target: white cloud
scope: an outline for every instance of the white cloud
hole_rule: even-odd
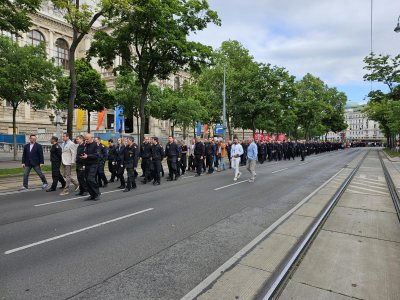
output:
[[[293,74],[300,77],[309,72],[321,78],[330,85],[363,85],[363,59],[370,51],[370,6],[371,0],[337,0],[333,1],[323,0],[282,0],[278,1],[270,0],[209,0],[210,7],[218,12],[222,21],[222,27],[212,26],[196,35],[194,39],[218,48],[223,40],[233,39],[240,41],[258,61],[284,66]],[[400,53],[400,35],[393,31],[400,13],[400,1],[386,0],[375,1],[373,11],[373,50],[377,53],[385,53],[393,55]]]

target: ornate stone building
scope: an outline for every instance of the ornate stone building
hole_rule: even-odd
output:
[[[31,16],[33,25],[30,31],[22,34],[22,38],[17,38],[19,45],[37,45],[42,42],[45,42],[47,53],[49,58],[53,58],[56,64],[61,67],[68,73],[68,56],[69,46],[72,42],[72,28],[63,18],[61,13],[54,9],[51,1],[43,1],[40,11]],[[26,134],[35,133],[39,135],[42,142],[48,141],[50,136],[56,134],[56,127],[51,121],[49,116],[55,113],[51,109],[38,110],[33,110],[29,104],[20,104],[17,114],[17,133]],[[8,133],[12,134],[12,107],[5,101],[0,99],[0,134]],[[147,134],[161,136],[169,134],[170,126],[168,121],[162,121],[151,118],[146,121],[146,126],[145,130]],[[108,110],[99,129],[99,132],[114,132],[114,125],[116,118],[114,110]],[[162,86],[179,87],[182,82],[188,79],[188,74],[182,73],[178,75],[173,75],[169,80],[159,81],[158,84]],[[80,44],[76,54],[76,58],[81,58],[85,56],[97,27],[95,26],[92,32],[86,36]],[[111,70],[104,70],[94,63],[93,67],[100,72],[107,83],[108,87],[113,88],[115,78]],[[127,133],[137,134],[139,130],[136,119],[133,117],[125,120],[124,128]],[[87,116],[86,113],[82,129],[76,129],[76,113],[75,111],[74,122],[74,132],[87,132]],[[91,113],[91,131],[96,130],[98,118],[97,113]],[[4,31],[0,33],[17,39]],[[65,124],[61,125],[62,129],[66,128]],[[118,58],[115,63],[118,64]]]

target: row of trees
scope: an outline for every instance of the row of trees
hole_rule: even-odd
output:
[[[143,140],[145,118],[149,116],[171,121],[173,132],[176,125],[182,127],[185,134],[189,127],[194,128],[198,120],[208,123],[221,123],[223,73],[226,68],[227,87],[226,91],[228,131],[232,133],[233,128],[239,128],[271,132],[284,132],[296,138],[309,138],[332,131],[339,131],[345,128],[343,113],[347,97],[309,73],[298,81],[283,68],[256,62],[249,52],[238,41],[226,41],[215,51],[210,47],[188,40],[190,34],[203,29],[210,23],[220,24],[217,13],[209,8],[207,1],[201,0],[184,1],[180,0],[139,0],[99,1],[98,6],[81,5],[79,1],[53,0],[55,6],[62,11],[73,29],[73,42],[70,47],[70,73],[68,77],[62,76],[62,72],[47,60],[44,47],[19,46],[10,40],[1,39],[0,67],[1,77],[0,97],[13,103],[14,116],[20,102],[29,102],[36,108],[52,105],[59,109],[68,109],[67,130],[72,135],[72,118],[74,108],[87,109],[89,121],[91,112],[122,105],[128,117],[135,116],[140,122],[140,136]],[[107,30],[97,31],[86,59],[75,61],[75,49],[101,16]],[[177,73],[182,70],[190,71],[192,79],[178,89],[161,89],[152,83],[157,79],[168,79],[171,74]],[[107,68],[113,67],[117,76],[115,92],[108,91],[100,75],[90,64],[91,57],[96,57],[100,66]],[[14,19],[11,17],[0,23],[0,27],[16,33],[27,30],[30,25],[26,21],[13,24]],[[31,12],[38,6],[38,1],[23,0],[15,3],[32,3],[25,12]],[[28,91],[33,89],[39,93],[34,96],[9,87],[18,83],[21,90]],[[29,74],[26,68],[20,68],[17,64],[11,65],[14,60],[34,71]],[[54,104],[51,97],[57,86],[58,101]],[[123,63],[114,67],[115,57],[120,57]]]
[[[378,82],[382,84],[386,87],[385,91],[380,90],[373,90],[368,94],[369,100],[364,110],[369,118],[379,122],[381,130],[382,130],[387,140],[387,145],[392,148],[396,146],[396,136],[400,135],[400,54],[396,56],[392,57],[389,55],[376,54],[372,53],[364,59],[365,66],[364,68],[369,72],[364,75],[364,79],[368,81]]]

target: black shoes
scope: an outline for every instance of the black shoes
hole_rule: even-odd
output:
[[[123,185],[121,185],[117,188],[120,189],[125,189],[125,186]]]
[[[122,191],[125,192],[129,192],[131,190],[127,188],[126,188]]]
[[[47,188],[46,192],[52,192],[57,190],[55,189],[50,189],[52,188],[48,189]]]

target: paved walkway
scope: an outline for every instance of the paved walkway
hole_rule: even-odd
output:
[[[377,153],[372,152],[367,158],[324,225],[279,299],[400,299],[400,224],[391,198],[389,194],[384,175]]]
[[[387,187],[382,167],[379,160],[377,151],[373,150],[368,155],[347,189],[327,220],[282,293],[279,299],[400,299],[400,224]],[[263,296],[265,286],[279,266],[316,218],[364,155],[362,154],[345,168],[290,211],[288,215],[279,220],[229,261],[189,293],[182,299],[258,299]],[[400,174],[391,162],[385,159],[393,180],[400,185]]]

